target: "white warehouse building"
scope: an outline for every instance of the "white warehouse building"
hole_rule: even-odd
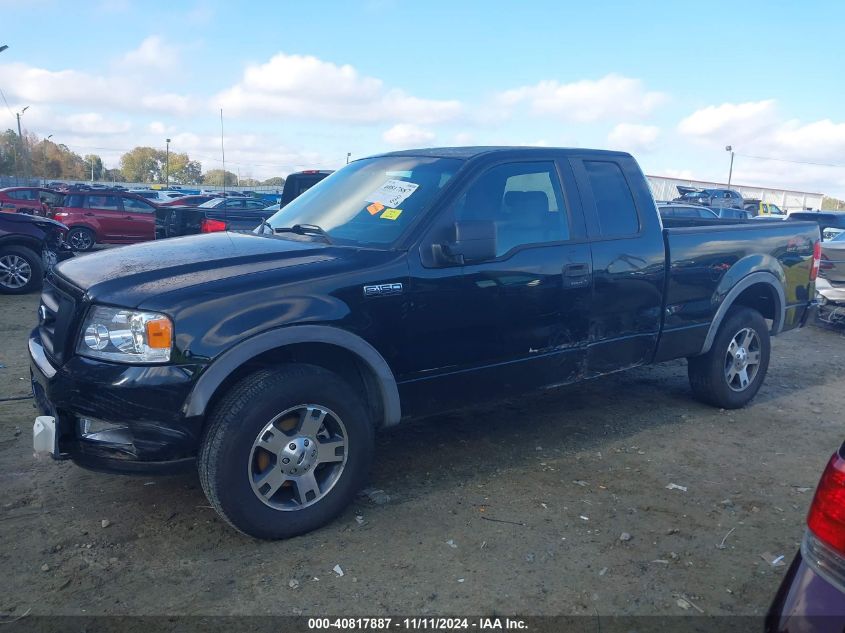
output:
[[[806,192],[731,184],[730,188],[739,192],[745,199],[756,199],[776,205],[786,211],[795,211],[808,209],[817,210],[821,208],[823,193]],[[728,187],[725,183],[721,183],[655,176],[648,175],[647,178],[655,199],[659,201],[669,201],[679,196],[677,185],[702,189],[707,188],[716,188],[723,189]]]

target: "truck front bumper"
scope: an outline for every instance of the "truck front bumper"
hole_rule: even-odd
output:
[[[202,423],[202,418],[185,418],[182,411],[198,370],[196,366],[136,366],[105,362],[75,356],[60,367],[54,366],[46,356],[37,330],[30,335],[29,344],[32,390],[39,416],[32,429],[35,453],[48,453],[55,459],[71,459],[81,466],[99,471],[130,473],[163,473],[174,472],[190,467],[196,455]]]

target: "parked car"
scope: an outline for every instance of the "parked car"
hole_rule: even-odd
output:
[[[658,203],[657,205],[661,218],[684,218],[705,219],[718,220],[719,216],[713,211],[708,208],[696,205],[665,203]]]
[[[739,209],[734,207],[724,207],[718,208],[719,207],[711,209],[720,219],[727,219],[746,220],[750,218],[750,214],[743,209]]]
[[[753,217],[765,216],[782,217],[786,217],[787,213],[779,208],[777,205],[770,203],[766,203],[759,200],[745,200],[744,209]]]
[[[770,357],[770,336],[801,326],[811,313],[820,253],[819,227],[813,223],[722,223],[700,219],[697,226],[676,227],[671,217],[661,223],[645,177],[630,154],[586,149],[522,148],[445,148],[397,152],[354,161],[283,208],[253,233],[215,233],[146,244],[91,254],[59,265],[45,285],[41,307],[44,318],[29,338],[35,400],[41,413],[34,426],[34,450],[100,470],[142,473],[196,466],[210,503],[230,525],[257,538],[282,538],[316,529],[344,510],[365,480],[373,453],[375,431],[408,419],[591,378],[650,363],[686,357],[693,396],[716,407],[734,410],[751,402],[765,379]]]
[[[175,205],[171,206],[160,206],[156,212],[156,238],[158,239],[202,233],[225,231],[251,231],[272,215],[273,211],[264,211],[265,204],[264,200],[235,196],[233,197],[216,197],[196,206]]]
[[[744,201],[741,195],[737,191],[730,189],[721,189],[711,188],[699,189],[695,188],[678,186],[677,189],[681,195],[672,202],[679,202],[691,204],[699,204],[703,206],[714,208],[722,208],[724,207],[742,209]]]
[[[67,228],[56,220],[20,213],[0,214],[0,294],[23,294],[40,288],[45,272],[51,269],[55,263],[73,255],[65,245],[64,238]]]
[[[765,629],[766,633],[785,633],[796,631],[807,633],[842,632],[845,628],[845,444],[829,460],[816,489],[807,518],[807,525],[800,548],[782,582],[766,618]]]
[[[53,217],[65,224],[69,229],[66,242],[76,251],[90,251],[97,243],[114,244],[128,244],[155,239],[155,206],[143,198],[127,192],[104,192],[88,191],[67,194],[61,207],[55,209]]]
[[[334,172],[330,170],[304,170],[306,171],[295,172],[290,174],[286,177],[280,200],[281,207],[285,206]]]
[[[61,202],[63,195],[48,188],[36,187],[10,187],[0,189],[0,210],[8,212],[24,212],[36,215],[47,216],[50,208]]]
[[[184,195],[180,197],[159,203],[158,206],[197,206],[215,198],[217,196],[197,194],[198,195]]]
[[[789,214],[787,220],[809,221],[816,222],[819,226],[824,240],[830,240],[845,230],[845,211],[798,211]]]

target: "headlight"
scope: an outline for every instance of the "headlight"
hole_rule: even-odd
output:
[[[170,361],[173,333],[172,321],[164,314],[100,306],[94,306],[88,313],[83,325],[76,353],[88,357],[127,363],[163,363]]]

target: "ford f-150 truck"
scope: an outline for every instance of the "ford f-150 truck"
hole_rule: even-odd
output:
[[[165,472],[195,463],[210,504],[236,529],[259,538],[282,538],[312,530],[339,514],[365,480],[373,453],[375,431],[405,420],[531,390],[563,385],[650,363],[686,357],[693,396],[720,408],[744,407],[757,393],[768,370],[771,336],[803,324],[812,310],[820,240],[817,224],[689,220],[675,227],[662,223],[641,170],[629,154],[609,151],[537,148],[447,148],[397,152],[354,161],[310,189],[249,234],[221,232],[147,243],[89,255],[58,265],[45,284],[37,324],[29,339],[34,396],[41,414],[33,425],[35,450],[94,469],[124,473]]]

